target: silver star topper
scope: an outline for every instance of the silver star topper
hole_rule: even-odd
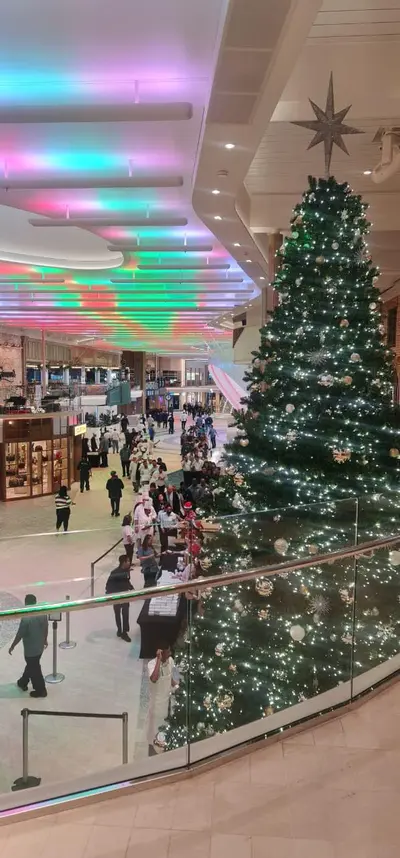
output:
[[[348,125],[343,124],[343,121],[350,109],[351,105],[336,113],[334,109],[333,76],[331,72],[330,77],[325,112],[310,99],[309,100],[317,119],[310,121],[297,121],[290,123],[316,132],[308,147],[310,149],[323,142],[324,143],[325,163],[325,177],[329,179],[333,145],[334,144],[347,154],[349,153],[345,144],[342,138],[344,135],[365,133]]]

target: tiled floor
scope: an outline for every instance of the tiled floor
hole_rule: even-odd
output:
[[[396,684],[352,713],[288,739],[187,781],[65,812],[39,820],[27,821],[0,828],[0,858],[92,858],[245,858],[398,858],[400,835],[399,799],[400,795],[400,684]]]
[[[76,502],[71,514],[71,534],[54,534],[54,497],[0,505],[0,604],[7,606],[22,604],[26,592],[35,592],[39,601],[89,596],[90,563],[120,538],[120,520],[111,518],[105,483],[112,468],[120,472],[119,456],[110,455],[108,470],[94,470],[89,493],[80,494],[76,484],[71,493]],[[127,711],[129,716],[129,760],[135,760],[148,751],[144,738],[147,676],[142,682],[143,663],[139,658],[139,628],[135,622],[143,603],[135,602],[130,611],[132,643],[127,644],[116,638],[113,613],[110,607],[71,613],[71,638],[78,643],[74,650],[58,650],[58,670],[65,674],[64,682],[49,687],[48,697],[35,708],[77,711],[120,713]],[[62,780],[121,764],[121,722],[105,721],[41,718],[30,718],[29,753],[31,773],[42,778],[43,782]],[[21,774],[21,710],[23,706],[34,707],[36,703],[15,686],[23,668],[23,652],[21,644],[9,657],[8,650],[18,625],[12,621],[0,621],[0,793],[9,792],[14,779]],[[180,467],[179,433],[171,437],[163,433],[156,452],[165,459],[169,473]],[[96,595],[103,595],[106,576],[116,564],[122,547],[118,547],[96,567]],[[134,499],[131,481],[127,480],[120,511],[132,510]],[[52,653],[50,645],[42,660],[44,674],[52,672]],[[142,587],[142,577],[137,566],[131,575],[135,587]],[[59,628],[59,641],[66,637],[63,621]],[[225,419],[219,432],[219,440],[223,443]]]

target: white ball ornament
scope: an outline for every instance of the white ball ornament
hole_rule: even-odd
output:
[[[350,360],[353,362],[359,362],[361,359],[360,355],[357,353],[352,353],[350,357]]]
[[[370,302],[369,308],[372,310],[376,310],[377,306],[378,305],[374,302],[372,302],[371,304]]]
[[[249,440],[246,438],[242,438],[240,441],[240,445],[244,447],[245,447],[249,444]]]
[[[400,550],[394,550],[389,552],[389,561],[391,565],[395,566],[399,566],[400,564]]]
[[[289,403],[290,404],[287,404],[285,408],[286,412],[290,414],[291,412],[292,414],[295,409],[295,407],[293,404]]]
[[[332,249],[337,250],[338,250],[339,246],[339,245],[337,241],[334,241],[332,244]]]
[[[281,538],[278,538],[274,543],[274,547],[275,551],[279,554],[284,555],[286,554],[289,546],[289,544],[285,539]]]
[[[219,643],[215,648],[215,655],[220,656],[222,656],[224,652],[224,650],[225,644],[221,643]]]
[[[295,625],[290,628],[290,634],[293,640],[297,642],[301,642],[304,638],[305,636],[305,632],[304,628],[299,625]]]

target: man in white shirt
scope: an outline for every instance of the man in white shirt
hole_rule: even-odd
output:
[[[118,453],[119,451],[119,436],[120,434],[118,428],[114,426],[111,433],[111,439],[112,449],[113,453]]]
[[[145,488],[148,489],[150,482],[151,472],[150,465],[147,459],[144,458],[140,466],[140,485],[141,489]]]
[[[161,551],[168,551],[168,537],[173,536],[177,534],[178,518],[176,514],[173,511],[171,506],[168,503],[164,509],[160,509],[157,518],[157,522],[160,528],[160,535]]]
[[[186,411],[182,411],[180,416],[181,424],[181,429],[183,433],[185,430],[187,419],[187,413]]]
[[[144,498],[143,502],[137,505],[134,512],[134,525],[135,535],[138,541],[138,545],[140,545],[143,538],[148,534],[153,535],[154,527],[156,520],[156,514],[149,498]]]
[[[164,646],[157,650],[156,658],[149,661],[148,666],[148,674],[150,682],[150,693],[148,727],[147,732],[149,751],[149,755],[153,755],[157,752],[155,748],[162,748],[162,733],[159,737],[159,728],[168,716],[169,707],[171,692],[180,684],[174,677],[176,670],[169,646]]]

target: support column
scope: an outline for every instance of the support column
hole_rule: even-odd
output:
[[[95,384],[98,385],[100,384],[100,369],[96,368],[95,371]]]
[[[280,267],[280,261],[276,254],[282,243],[283,237],[281,232],[277,232],[269,235],[268,252],[268,284],[263,288],[262,295],[262,325],[265,325],[268,316],[272,313],[276,306],[277,302],[277,294],[270,284],[274,281],[276,275]]]
[[[86,367],[81,367],[81,385],[84,386],[86,385]]]
[[[46,396],[47,388],[47,381],[46,358],[46,347],[45,332],[43,329],[41,332],[41,352],[42,360],[41,373],[41,377],[42,397]]]
[[[26,355],[26,336],[22,335],[21,338],[21,374],[22,392],[25,396],[27,392],[27,378]]]
[[[107,373],[106,382],[109,387],[112,383],[112,370],[109,368],[107,368]]]
[[[70,371],[69,367],[64,367],[63,372],[63,383],[67,386],[69,386],[70,382]]]

